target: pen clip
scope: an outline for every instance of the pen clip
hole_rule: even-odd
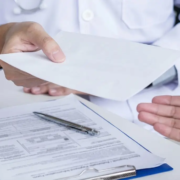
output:
[[[89,167],[85,169],[80,173],[78,175],[66,177],[65,178],[55,179],[58,180],[70,180],[76,178],[83,178],[81,179],[79,180],[115,180],[131,177],[136,176],[136,170],[135,166],[129,165],[123,165],[125,166],[120,166],[112,168],[111,168],[100,170],[97,169],[92,167]],[[91,178],[84,178],[82,176],[90,171],[93,171],[97,173],[101,173],[109,171],[114,171],[116,169],[120,169],[117,171],[112,173],[104,174],[106,175],[101,175]],[[119,170],[123,168],[127,168],[127,170],[121,171],[122,170]]]

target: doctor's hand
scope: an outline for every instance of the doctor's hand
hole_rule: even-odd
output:
[[[65,96],[71,94],[71,93],[76,94],[85,94],[85,93],[74,90],[60,86],[57,85],[52,83],[47,83],[43,84],[43,85],[31,88],[24,88],[24,92],[27,93],[36,94],[34,95],[45,94],[49,94],[51,96]]]
[[[36,51],[41,49],[46,55],[50,60],[56,63],[60,63],[64,61],[65,60],[65,56],[62,51],[58,44],[49,36],[39,24],[32,22],[24,22],[22,23],[14,23],[1,26],[0,27],[0,50],[1,54],[15,53],[22,52],[31,52]],[[30,87],[38,86],[46,82],[44,82],[44,81],[36,78],[11,66],[6,63],[2,61],[0,61],[0,66],[2,66],[4,70],[6,77],[8,80],[12,80],[15,84],[19,86]]]
[[[137,109],[139,113],[139,120],[148,124],[152,125],[156,131],[165,136],[171,139],[178,141],[180,141],[180,96],[158,96],[160,97],[155,97],[152,101],[152,103],[143,103],[138,105]]]

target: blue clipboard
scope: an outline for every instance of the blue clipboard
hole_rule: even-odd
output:
[[[143,177],[157,174],[162,173],[168,172],[173,170],[173,168],[167,164],[166,163],[158,167],[146,169],[141,170],[137,170],[136,173],[137,175],[133,177],[128,178],[124,178],[123,180],[127,180],[139,178]],[[85,103],[79,102],[83,105],[89,109],[100,117],[104,119],[107,122],[113,126],[124,134],[135,142],[142,147],[143,147],[146,151],[151,152],[145,148],[145,147],[140,144],[131,137],[129,136],[121,130],[107,120],[93,110],[84,104]]]

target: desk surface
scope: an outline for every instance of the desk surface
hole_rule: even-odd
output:
[[[118,116],[106,111],[99,107],[83,99],[79,98],[80,100],[92,109],[125,132],[135,140],[151,151],[153,153],[162,157],[166,158],[166,162],[174,168],[174,170],[170,172],[160,174],[142,178],[139,179],[146,180],[179,180],[180,178],[180,146],[167,140],[157,136],[157,135],[151,133],[146,130],[141,128],[136,125],[129,122],[123,119]],[[50,97],[45,95],[37,96],[22,93],[22,88],[17,87],[12,83],[5,80],[3,72],[4,71],[0,71],[0,108],[3,108],[8,106],[12,106],[34,102],[44,101],[48,100],[55,99],[55,97]]]

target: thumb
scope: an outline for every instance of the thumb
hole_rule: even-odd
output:
[[[60,63],[58,62],[64,62],[65,60],[65,56],[63,52],[55,40],[49,36],[39,24],[33,23],[30,27],[31,29],[28,34],[28,38],[30,42],[34,44],[44,52],[48,58],[54,62]]]

